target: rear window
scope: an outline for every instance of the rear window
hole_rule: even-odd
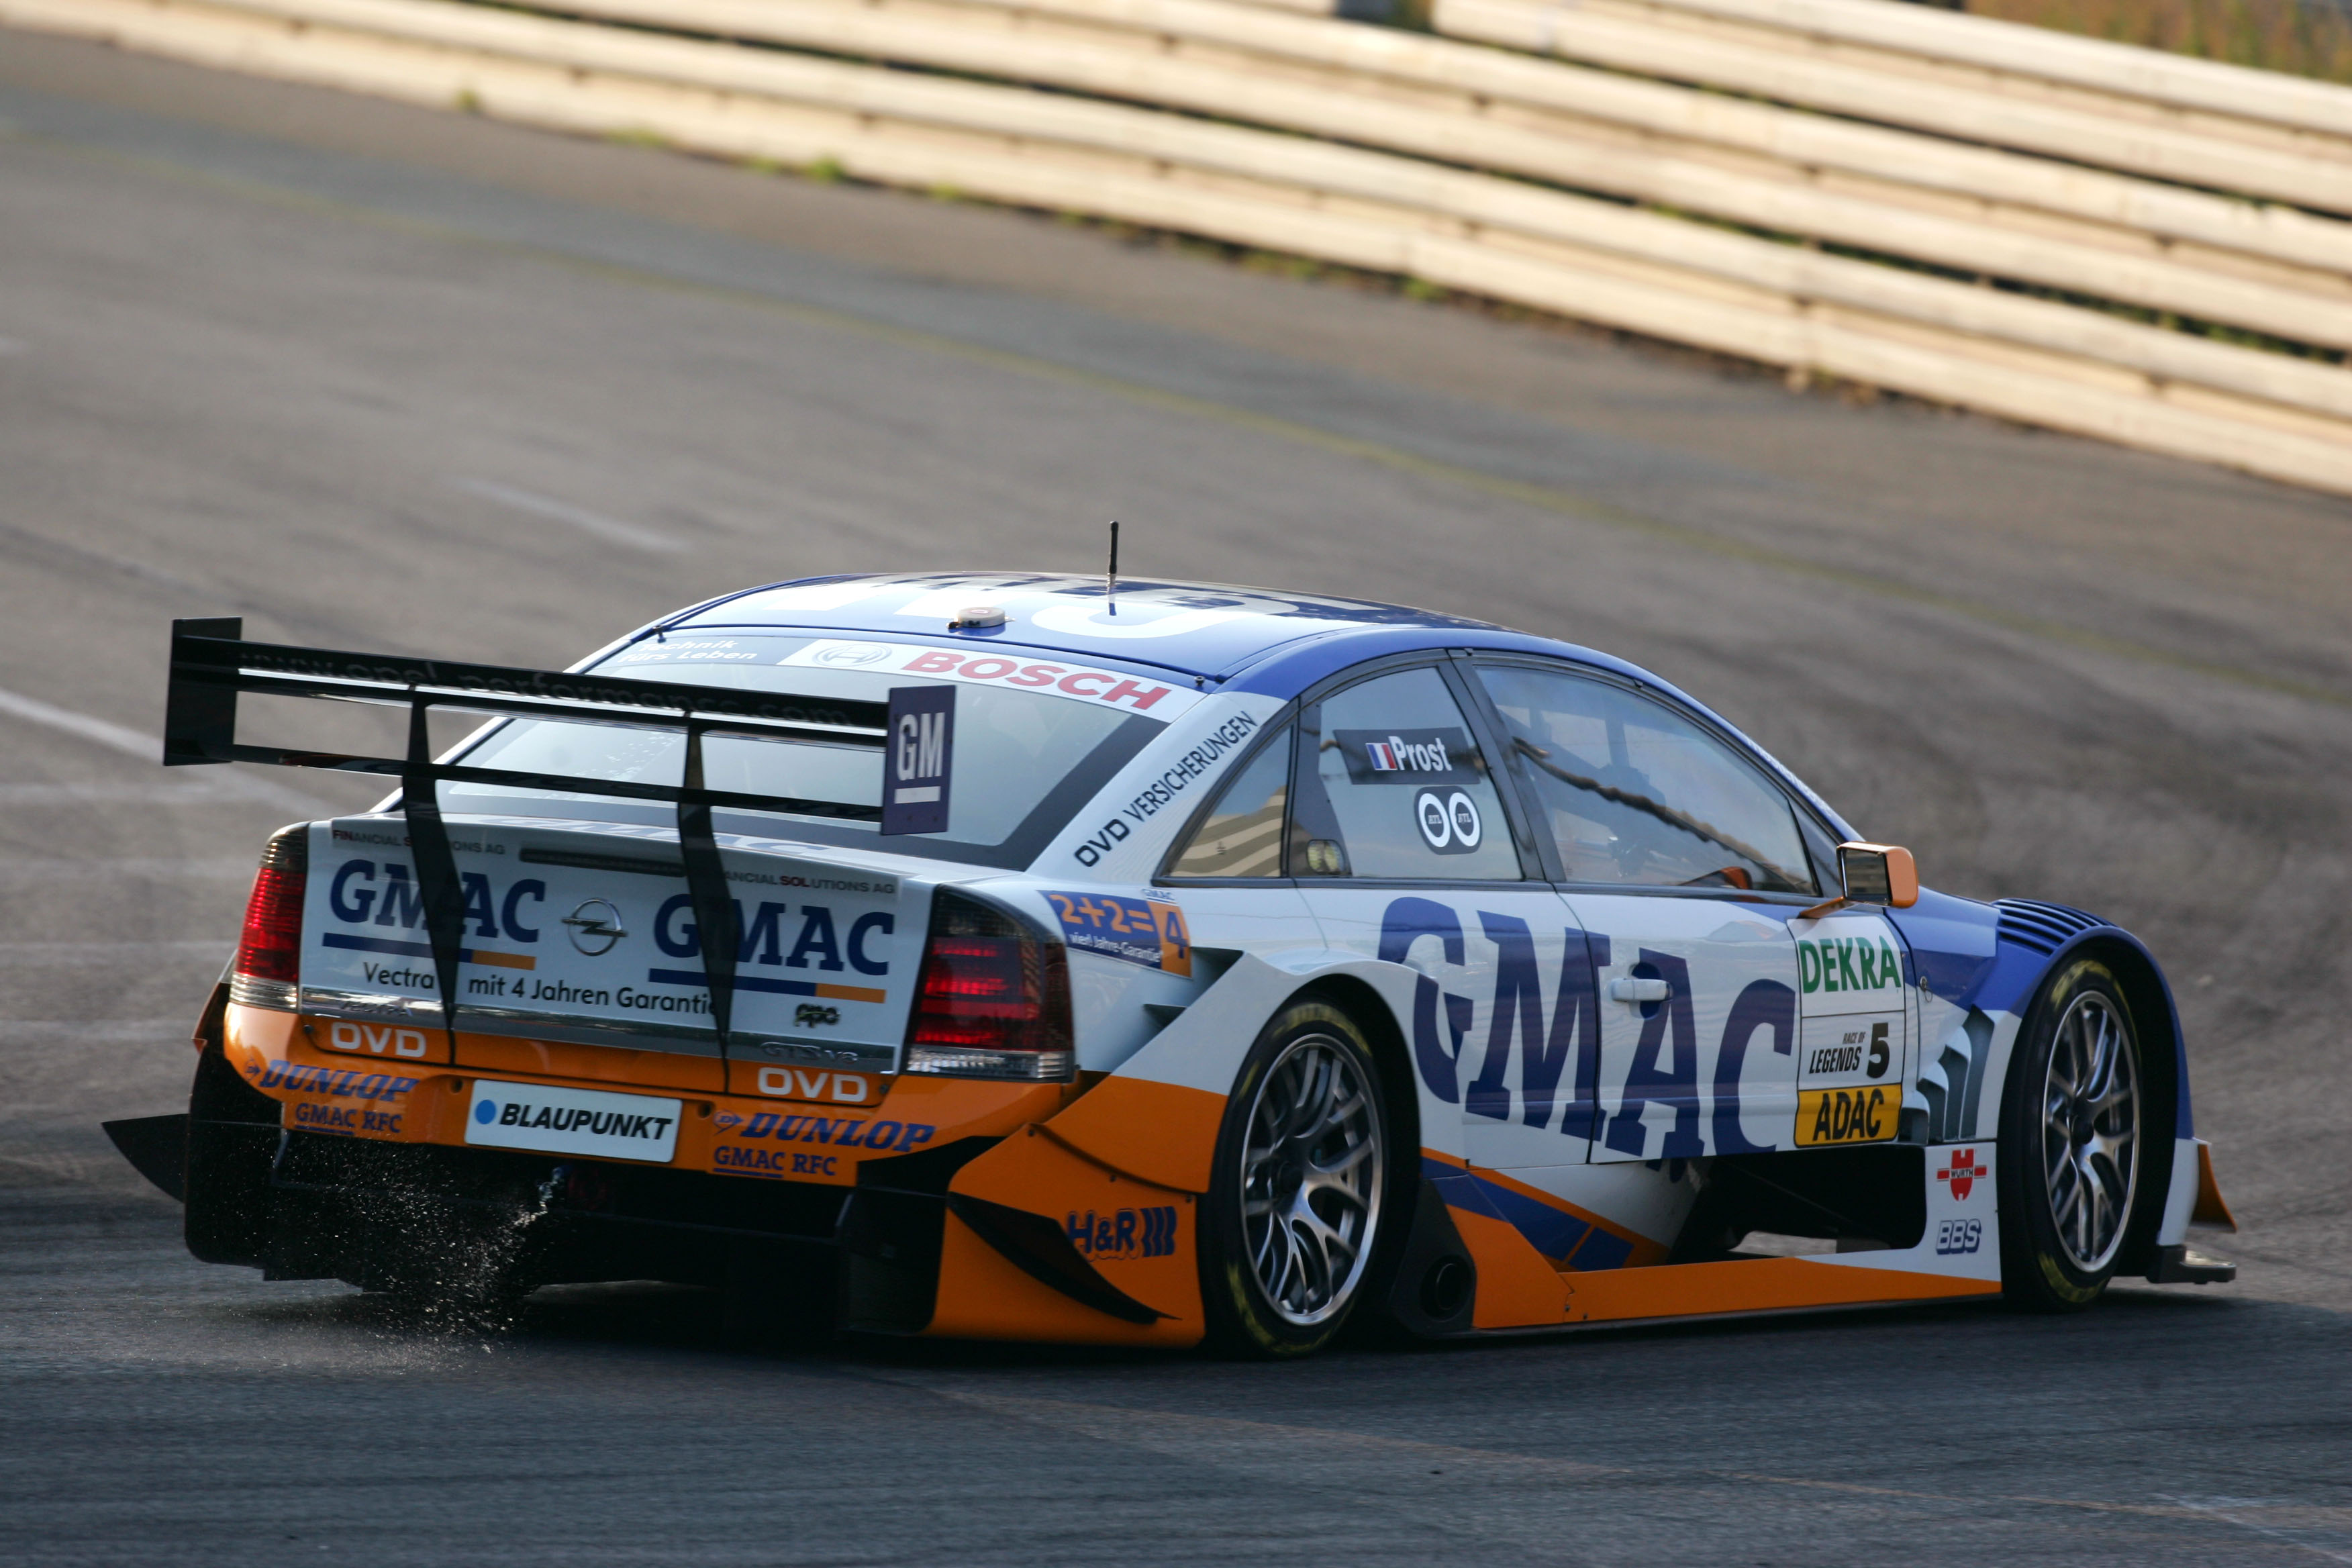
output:
[[[718,830],[1010,868],[1027,865],[1067,820],[1162,728],[1160,721],[1057,691],[966,680],[958,683],[950,823],[943,833],[882,838],[876,823],[722,807],[714,814]],[[919,676],[857,668],[862,651],[901,646],[794,637],[704,634],[639,642],[598,663],[597,671],[639,679],[885,702],[893,687],[936,684]],[[514,720],[494,726],[461,754],[466,764],[628,782],[677,784],[683,777],[683,735],[616,725]],[[877,749],[713,735],[704,740],[705,783],[715,790],[875,805],[881,800],[881,754]],[[444,784],[439,794],[446,810],[473,814],[552,816],[671,826],[676,813],[668,804],[470,784]]]

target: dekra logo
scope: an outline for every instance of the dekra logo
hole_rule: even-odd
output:
[[[1904,980],[1900,958],[1885,939],[1864,936],[1852,939],[1837,938],[1801,939],[1796,943],[1802,989],[1805,994],[1900,987]]]

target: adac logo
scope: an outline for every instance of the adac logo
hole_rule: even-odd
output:
[[[1973,1148],[1958,1148],[1948,1151],[1946,1165],[1935,1173],[1935,1180],[1948,1184],[1955,1201],[1964,1201],[1969,1196],[1975,1179],[1989,1176],[1989,1169],[1977,1163]]]
[[[1076,1250],[1097,1261],[1167,1256],[1175,1252],[1178,1226],[1177,1209],[1173,1205],[1079,1214],[1071,1211],[1066,1221],[1066,1233]]]

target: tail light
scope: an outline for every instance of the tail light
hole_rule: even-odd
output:
[[[297,826],[282,830],[271,838],[263,855],[247,904],[238,951],[230,969],[230,1000],[238,1005],[292,1011],[298,1007],[300,945],[307,877],[308,826]]]
[[[1021,1081],[1064,1081],[1074,1076],[1075,1061],[1065,948],[1012,913],[942,887],[935,895],[930,926],[909,1022],[903,1070],[909,1073]]]

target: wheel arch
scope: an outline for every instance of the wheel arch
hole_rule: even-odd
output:
[[[2155,959],[2138,941],[2116,927],[2086,933],[2054,955],[2033,997],[2038,1007],[2047,981],[2074,962],[2086,959],[2102,963],[2115,977],[2139,1037],[2143,1091],[2147,1099],[2141,1145],[2142,1166],[2133,1215],[2116,1266],[2118,1275],[2141,1275],[2154,1265],[2158,1232],[2163,1220],[2179,1141],[2192,1136],[2185,1055],[2185,1039],[2170,988]]]
[[[1320,976],[1298,991],[1285,1005],[1305,1001],[1321,1001],[1349,1016],[1362,1029],[1372,1047],[1391,1119],[1391,1131],[1401,1149],[1412,1152],[1411,1169],[1417,1173],[1421,1120],[1419,1085],[1403,1031],[1386,998],[1358,974],[1340,973]]]
[[[1302,997],[1320,998],[1358,1022],[1373,1042],[1384,1092],[1391,1089],[1392,1062],[1402,1058],[1397,999],[1382,994],[1386,986],[1409,998],[1415,973],[1401,965],[1318,951],[1266,956],[1244,952],[1195,1002],[1117,1068],[1045,1123],[1057,1136],[1112,1167],[1180,1191],[1207,1193],[1216,1130],[1243,1062],[1266,1023]],[[1406,1077],[1394,1080],[1417,1139],[1421,1120],[1416,1089],[1406,1060]]]

